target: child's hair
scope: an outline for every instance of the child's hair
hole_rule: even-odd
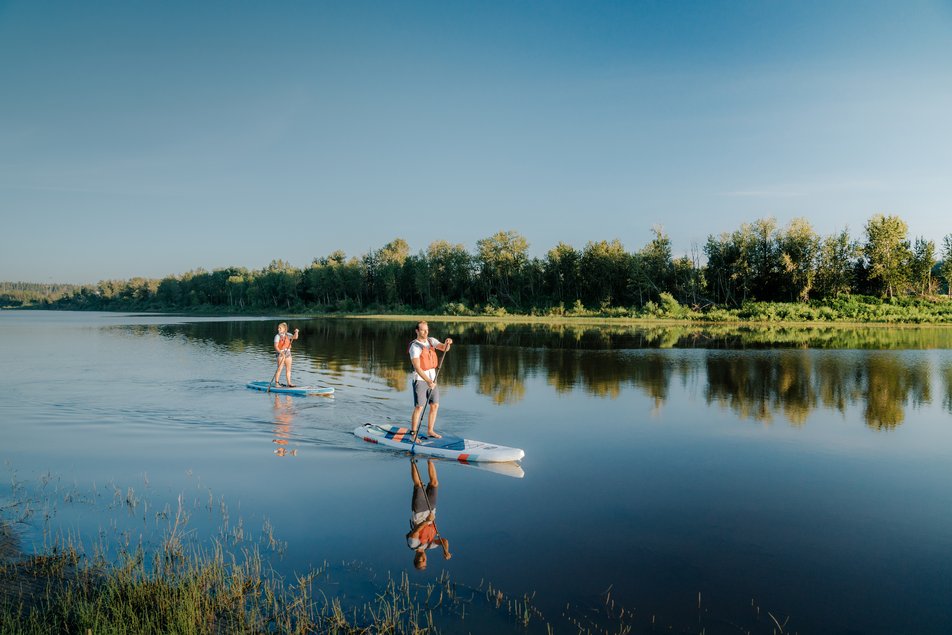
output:
[[[283,322],[278,325],[278,329],[280,330],[282,326],[286,331],[288,328],[288,326],[286,322]]]

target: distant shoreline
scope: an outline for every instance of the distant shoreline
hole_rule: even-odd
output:
[[[899,327],[904,328],[952,326],[952,300],[943,298],[929,301],[872,302],[850,301],[851,315],[844,315],[841,308],[827,303],[812,305],[797,303],[751,303],[736,309],[715,308],[707,312],[700,312],[681,307],[678,315],[652,315],[632,310],[623,315],[619,309],[611,309],[609,316],[593,310],[587,314],[528,314],[498,310],[491,313],[452,314],[423,311],[413,313],[376,311],[364,313],[311,310],[304,307],[294,307],[288,311],[230,310],[217,306],[160,309],[139,307],[89,308],[33,306],[0,307],[0,311],[93,311],[163,315],[242,317],[275,317],[356,319],[404,321],[423,320],[455,322],[561,325],[573,324],[651,326],[777,326],[798,328],[853,327]],[[803,319],[821,313],[823,318]]]

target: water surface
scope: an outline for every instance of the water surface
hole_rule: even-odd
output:
[[[535,592],[535,603],[555,624],[566,604],[594,602],[610,587],[612,600],[676,624],[692,624],[698,601],[730,622],[754,602],[778,615],[789,615],[798,632],[943,633],[952,631],[952,462],[952,329],[723,329],[513,325],[431,322],[431,334],[456,340],[440,378],[443,396],[438,428],[459,435],[524,448],[527,458],[504,474],[446,461],[437,462],[439,531],[451,541],[452,560],[431,555],[426,571],[415,571],[406,540],[411,487],[408,456],[372,447],[351,434],[366,421],[405,423],[411,407],[406,350],[413,323],[342,319],[288,320],[302,332],[294,348],[294,380],[335,387],[334,398],[293,398],[245,390],[247,380],[268,379],[274,368],[271,341],[278,319],[222,319],[89,313],[0,312],[0,457],[11,481],[32,481],[56,490],[59,502],[20,525],[26,546],[42,544],[45,524],[95,536],[131,490],[152,508],[129,511],[124,532],[145,532],[144,517],[182,497],[209,510],[208,519],[193,514],[192,525],[221,522],[220,503],[228,503],[227,523],[258,531],[269,525],[286,546],[275,566],[289,572],[324,562],[352,562],[426,581],[444,572],[473,587],[486,580],[509,593]],[[90,492],[111,505],[65,505],[63,490]]]

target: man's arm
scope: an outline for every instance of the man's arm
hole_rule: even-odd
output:
[[[420,366],[420,357],[411,358],[412,365],[419,379],[425,382],[432,388],[432,384]]]
[[[411,538],[419,540],[419,536],[423,529],[427,525],[432,524],[432,520],[425,520],[420,523],[414,527],[408,535],[408,538]]]

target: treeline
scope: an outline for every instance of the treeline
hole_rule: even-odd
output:
[[[0,307],[14,307],[35,305],[44,303],[55,302],[80,290],[79,286],[66,284],[18,282],[0,282]]]
[[[274,310],[304,312],[430,311],[455,315],[517,313],[548,315],[597,313],[605,315],[675,314],[682,307],[689,312],[739,309],[753,302],[783,302],[812,303],[857,295],[884,298],[925,298],[948,292],[952,271],[952,233],[944,238],[940,264],[935,243],[919,237],[910,242],[906,223],[896,216],[875,215],[867,222],[863,238],[854,239],[846,229],[831,236],[819,236],[805,219],[796,219],[781,228],[772,217],[745,224],[733,232],[709,237],[701,250],[693,249],[690,256],[673,257],[670,240],[660,227],[653,230],[653,238],[638,251],[627,251],[618,240],[590,242],[581,250],[561,242],[542,257],[529,257],[527,239],[511,230],[477,241],[475,254],[440,239],[414,255],[405,240],[397,239],[360,257],[348,257],[340,250],[314,261],[302,270],[277,259],[261,271],[235,267],[206,271],[201,269],[161,279],[107,280],[44,299],[41,304],[52,308],[112,310],[195,310],[204,308],[235,311]]]

